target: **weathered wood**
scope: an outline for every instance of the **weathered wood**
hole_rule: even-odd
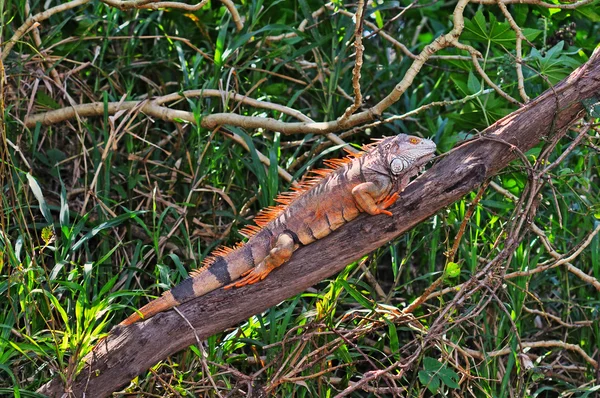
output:
[[[272,273],[262,282],[239,289],[216,291],[178,307],[195,328],[200,339],[204,339],[272,306],[343,269],[345,266],[405,232],[474,189],[486,179],[496,173],[516,157],[515,151],[499,140],[509,143],[525,152],[545,137],[564,133],[567,127],[582,116],[585,109],[581,101],[600,94],[600,51],[596,51],[588,63],[577,70],[552,90],[548,91],[531,103],[504,118],[485,130],[484,134],[498,140],[475,140],[465,143],[438,162],[424,175],[406,189],[398,203],[391,208],[395,217],[363,215],[327,237],[297,251],[291,261]],[[87,359],[87,366],[68,389],[75,397],[105,397],[157,362],[194,343],[196,338],[188,325],[174,310],[156,315],[147,321],[122,329],[108,336]],[[52,396],[60,396],[66,390],[62,382],[57,378],[41,388],[39,392]]]

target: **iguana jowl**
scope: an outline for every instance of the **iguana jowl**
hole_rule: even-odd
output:
[[[280,205],[262,210],[255,218],[256,226],[245,227],[241,232],[249,237],[248,241],[233,248],[219,248],[203,262],[203,267],[191,273],[189,278],[143,307],[136,313],[124,320],[120,325],[128,325],[162,312],[221,287],[240,287],[264,279],[271,271],[290,259],[294,251],[301,245],[307,245],[328,235],[363,212],[373,215],[382,214],[393,215],[386,209],[394,203],[409,182],[410,178],[418,174],[420,168],[433,157],[437,145],[431,140],[401,134],[397,136],[382,139],[375,143],[364,147],[365,151],[342,159],[326,161],[330,169],[315,170],[313,176],[303,180],[302,185],[292,191],[281,194],[276,200]]]

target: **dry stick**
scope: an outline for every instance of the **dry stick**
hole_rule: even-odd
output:
[[[536,315],[542,316],[548,319],[551,319],[557,323],[565,327],[572,328],[578,328],[586,326],[590,326],[593,325],[593,321],[577,321],[573,323],[568,323],[564,321],[559,317],[548,313],[546,311],[542,311],[533,309],[523,306],[522,308],[527,312]]]
[[[535,5],[544,7],[548,8],[569,9],[575,9],[582,6],[592,3],[599,0],[580,0],[573,3],[567,4],[557,4],[544,2],[540,0],[500,0],[505,4],[524,4]],[[497,0],[471,0],[474,4],[492,5],[497,4]]]
[[[246,95],[238,94],[233,91],[228,91],[213,89],[199,89],[195,90],[188,90],[181,93],[173,93],[154,98],[152,101],[158,105],[162,105],[168,102],[176,101],[184,98],[203,97],[224,97],[253,107],[277,111],[293,117],[304,122],[312,122],[314,121],[301,112],[292,108],[282,105],[266,101],[257,100]]]
[[[152,116],[163,119],[168,115],[172,118],[178,118],[192,123],[196,121],[192,112],[178,111],[158,106],[158,104],[174,101],[186,97],[202,96],[209,97],[217,97],[231,94],[233,99],[252,106],[279,111],[302,120],[308,119],[305,115],[291,108],[276,104],[255,100],[238,94],[230,93],[219,90],[190,90],[183,93],[183,97],[178,93],[171,94],[160,97],[141,106],[141,111]],[[69,119],[76,115],[85,117],[98,115],[104,113],[104,102],[78,105],[71,107],[36,115],[26,118],[25,122],[26,126],[33,127],[38,122],[45,124],[50,124]],[[112,102],[107,104],[108,114],[114,114],[120,110],[131,110],[143,103],[138,101],[124,101],[120,103]],[[288,172],[278,166],[278,173],[286,182],[290,182],[294,179]],[[230,137],[235,141],[240,144],[247,150],[249,149],[242,137],[230,131]],[[270,163],[269,158],[257,151],[258,158],[269,167]],[[337,138],[337,142],[346,143]]]
[[[453,14],[454,27],[450,32],[437,38],[423,49],[421,53],[417,56],[403,78],[395,87],[390,94],[370,109],[350,116],[343,124],[338,121],[324,122],[309,122],[293,123],[283,122],[270,118],[247,116],[225,113],[216,113],[204,117],[201,122],[201,126],[208,129],[213,129],[220,125],[232,125],[249,129],[256,129],[261,128],[288,134],[302,133],[325,134],[360,125],[378,118],[385,110],[398,101],[404,92],[409,88],[422,67],[431,56],[438,51],[449,46],[458,44],[457,40],[464,28],[464,22],[463,11],[470,0],[459,0]],[[160,107],[153,103],[148,103],[143,107],[142,112],[161,119],[175,121],[179,119],[194,122],[193,113],[180,111]],[[31,128],[37,120],[45,124],[50,124],[71,118],[76,114],[71,107],[36,115],[25,120]],[[99,105],[87,104],[86,114],[79,113],[83,116],[91,116],[104,114],[104,104]],[[109,113],[114,113],[119,109],[109,105]],[[136,106],[125,101],[124,106]]]
[[[32,28],[32,34],[35,44],[39,50],[38,50],[44,59],[46,61],[47,59],[42,48],[42,41],[39,30],[35,24]],[[54,66],[49,62],[43,62],[45,64],[46,68],[50,69],[50,75],[53,80],[57,86],[62,87],[62,83],[59,75],[56,69],[51,67]],[[25,1],[25,14],[29,15],[31,11],[29,1]]]
[[[221,97],[225,95],[230,98],[241,103],[259,108],[274,110],[286,114],[306,123],[314,123],[313,120],[301,112],[292,108],[286,106],[265,101],[256,100],[245,95],[238,94],[234,92],[226,92],[221,90],[209,89],[204,89],[200,90],[188,90],[183,92],[181,96],[178,92],[155,98],[154,102],[160,105],[169,102],[181,99],[199,96],[204,97]],[[346,145],[346,148],[352,152],[357,152],[359,151],[350,146],[343,140],[333,133],[329,133],[324,135],[332,142],[337,145]]]
[[[193,5],[172,1],[163,1],[155,2],[155,0],[100,0],[108,5],[124,10],[135,8],[136,9],[148,9],[157,10],[163,8],[169,8],[180,9],[186,11],[196,11],[208,4],[208,0],[203,0],[199,3]],[[237,30],[240,31],[244,28],[239,14],[234,4],[231,0],[220,0],[228,10],[231,15]]]
[[[488,183],[484,183],[480,188],[475,198],[470,205],[462,221],[450,252],[448,253],[445,268],[447,267],[449,263],[454,261],[455,255],[458,250],[458,247],[466,229],[466,226],[483,195],[487,189]],[[433,283],[416,299],[401,312],[404,314],[412,313],[426,301],[432,293],[443,281],[445,277],[445,270],[444,273]]]
[[[493,92],[493,89],[487,89],[457,100],[445,101],[435,101],[400,115],[395,115],[381,121],[377,121],[357,127],[340,134],[341,139],[346,138],[350,136],[366,129],[376,127],[383,124],[393,122],[397,120],[405,120],[425,110],[438,106],[449,106],[464,103],[470,100],[489,93]],[[287,168],[292,170],[296,168],[306,157],[310,156],[310,152],[306,152],[299,157]],[[332,144],[328,142],[323,142],[316,148],[314,152],[319,153]],[[292,144],[298,145],[302,142],[289,142]]]
[[[397,40],[396,39],[373,23],[368,21],[364,21],[365,25],[374,31],[377,31],[377,34],[397,48],[408,57],[412,59],[416,59],[417,55],[413,53],[402,43]],[[471,60],[471,57],[467,56],[451,55],[433,55],[428,59],[445,60]],[[339,9],[335,9],[335,6],[330,3],[326,5],[327,8],[340,14],[349,17],[354,17],[354,14],[348,11]]]
[[[53,15],[58,13],[63,12],[87,3],[92,0],[73,0],[73,1],[59,5],[30,17],[17,29],[13,35],[5,44],[4,49],[0,46],[0,60],[4,61],[11,52],[12,48],[33,25],[49,18]]]
[[[566,156],[572,152],[575,148],[584,138],[588,137],[587,133],[591,127],[591,123],[585,123],[582,130],[581,130],[576,138],[572,142],[567,149],[563,151],[559,157],[545,168],[543,170],[540,174],[545,174],[558,165],[563,161]]]
[[[542,265],[529,271],[521,271],[529,274],[538,273],[550,268],[556,267],[565,263],[567,270],[595,288],[600,292],[600,282],[592,276],[588,275],[573,265],[570,261],[563,262],[563,257],[553,248],[545,234],[535,223],[531,222],[530,228],[540,239],[547,251],[557,262],[549,265]],[[544,168],[539,174],[540,176],[547,173],[563,161],[566,156],[574,150],[577,145],[587,136],[591,124],[586,123],[578,135],[569,146],[556,160]],[[518,200],[518,198],[493,182],[493,187],[510,199],[514,201]],[[586,246],[590,244],[593,237],[598,231],[597,227],[583,243]],[[506,274],[505,278],[519,276],[523,276],[523,274],[516,273]],[[579,254],[583,250],[580,246]]]
[[[230,13],[236,26],[237,30],[240,31],[243,29],[243,25],[239,14],[232,0],[219,0],[223,3]]]
[[[357,382],[352,384],[334,397],[335,398],[342,398],[359,389],[362,389],[364,385],[371,381],[376,379],[394,370],[400,366],[400,365],[397,361],[391,365],[383,369],[372,371],[365,373],[361,379]],[[401,370],[401,374],[404,372]]]
[[[176,8],[188,11],[196,11],[198,10],[208,3],[208,0],[203,0],[199,3],[195,5],[189,5],[189,4],[171,1],[161,1],[157,2],[154,0],[101,0],[103,3],[121,10],[136,9],[149,9],[156,10],[160,8]]]
[[[525,91],[524,84],[524,78],[522,70],[522,42],[525,38],[520,28],[508,10],[505,4],[502,0],[497,0],[500,9],[509,23],[511,27],[515,32],[516,36],[516,68],[518,89],[521,96],[524,102],[528,102],[529,98]]]
[[[353,104],[349,106],[339,120],[342,122],[344,121],[359,108],[362,103],[362,96],[360,84],[361,70],[363,62],[364,47],[362,43],[364,17],[367,7],[367,3],[363,0],[358,0],[357,10],[354,18],[355,20],[354,44],[355,50],[355,64],[352,71],[352,85],[354,93],[354,99]]]
[[[555,341],[551,340],[549,341],[521,342],[523,348],[555,348],[557,347],[576,352],[584,358],[586,362],[596,369],[598,369],[598,362],[589,356],[579,345],[567,343],[562,341]],[[510,347],[507,347],[500,350],[492,351],[483,353],[479,351],[463,347],[462,350],[472,357],[482,360],[487,358],[511,354],[514,350]]]
[[[493,89],[484,89],[486,90],[481,90],[477,93],[469,95],[457,100],[441,101],[435,101],[421,106],[417,108],[405,113],[401,115],[395,115],[385,119],[381,121],[378,121],[358,127],[356,128],[362,130],[367,128],[371,128],[380,125],[406,119],[415,115],[425,110],[438,106],[442,107],[446,107],[458,104],[462,104],[467,102],[482,95],[488,94],[494,91]]]
[[[508,101],[512,103],[517,105],[521,105],[521,103],[506,93],[497,85],[492,81],[483,69],[479,63],[478,57],[479,58],[483,57],[474,47],[456,42],[453,43],[455,47],[469,52],[471,55],[472,62],[476,70],[486,83],[490,86],[500,95]]]
[[[280,125],[292,126],[292,129],[278,130],[285,134],[291,134],[301,126],[314,126],[316,134],[323,134],[335,144],[347,145],[344,141],[335,135],[321,129],[322,123],[316,123],[300,112],[291,108],[281,105],[249,98],[239,94],[232,94],[234,100],[253,106],[265,109],[272,109],[305,121],[301,123],[286,123],[270,118],[255,117],[224,113],[209,115],[201,119],[201,126],[212,130],[219,125],[231,124],[249,128],[265,128],[276,131]],[[85,117],[98,116],[104,114],[104,103],[99,101],[94,103],[77,105],[34,115],[26,117],[25,126],[32,128],[39,122],[45,125],[55,124],[72,118],[76,116]],[[142,107],[141,111],[150,116],[169,121],[176,121],[180,119],[192,123],[196,122],[193,113],[159,106],[159,104],[183,98],[176,93],[160,97],[147,103]],[[107,112],[110,116],[120,110],[128,110],[137,106],[140,101],[125,101],[121,103],[109,102],[107,108]],[[221,90],[212,90],[190,90],[184,93],[186,97],[199,96],[221,96],[228,93]]]
[[[592,285],[596,290],[600,291],[600,281],[593,277],[584,273],[576,267],[572,266],[571,262],[578,257],[585,248],[590,245],[593,239],[600,230],[600,224],[594,230],[590,232],[586,238],[576,247],[572,254],[566,257],[560,255],[553,250],[549,253],[557,260],[552,263],[534,268],[530,270],[522,271],[516,271],[505,275],[505,278],[509,279],[523,276],[527,276],[560,266],[564,264],[568,264],[567,269],[583,280],[587,283]],[[538,228],[532,228],[533,231],[538,233],[542,230]]]
[[[579,255],[584,248],[591,243],[593,236],[600,230],[600,226],[596,230],[592,232],[579,248],[576,249],[574,254],[567,259],[562,258],[550,245],[544,235],[542,241],[547,249],[558,261],[552,264],[539,266],[533,271],[540,272],[549,268],[558,266],[563,263],[567,263],[567,269],[580,278],[597,289],[600,289],[600,283],[594,278],[584,273],[580,270],[569,263],[569,261]],[[531,208],[533,199],[536,195],[539,188],[535,187],[535,181],[539,181],[540,177],[548,170],[555,166],[566,157],[586,135],[589,125],[581,131],[579,135],[569,147],[557,160],[543,171],[533,176],[532,187],[530,193],[530,199],[525,208]],[[522,151],[515,147],[517,153],[528,167],[529,170],[532,170],[531,166]],[[458,288],[456,287],[429,295],[428,299],[450,292]],[[504,276],[505,279],[510,279],[510,277],[523,276],[523,272],[515,272]],[[459,296],[471,284],[471,280],[467,283],[460,285]],[[511,144],[501,139],[489,137],[486,139],[497,141],[509,146],[513,149]],[[519,231],[525,221],[525,217],[521,217],[518,225],[516,225],[514,231]],[[513,194],[510,198],[517,199]],[[554,140],[557,142],[560,135]],[[538,234],[542,231],[535,227],[539,230]]]
[[[298,33],[292,32],[290,33],[277,35],[267,36],[265,39],[266,42],[272,42],[279,41],[284,39],[296,37]],[[318,9],[311,14],[312,18],[315,19],[323,13],[327,9],[323,6]],[[304,19],[298,26],[297,30],[300,32],[304,32],[308,23],[308,19]],[[257,46],[263,45],[262,43],[258,41]]]

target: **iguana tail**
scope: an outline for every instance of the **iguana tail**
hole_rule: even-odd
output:
[[[245,272],[255,267],[252,246],[257,255],[265,255],[264,251],[268,252],[268,246],[262,244],[258,245],[255,243],[261,243],[266,237],[251,245],[239,246],[233,249],[229,248],[221,248],[212,253],[205,261],[203,267],[191,273],[189,278],[170,290],[163,293],[163,295],[147,304],[120,323],[121,326],[126,326],[146,319],[208,293],[219,288],[226,286],[237,279]]]
[[[120,323],[121,326],[126,326],[151,317],[161,312],[165,311],[178,305],[177,301],[175,300],[171,291],[167,291],[160,297],[154,300],[147,304]]]

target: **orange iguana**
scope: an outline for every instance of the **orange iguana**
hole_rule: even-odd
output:
[[[250,240],[233,248],[219,248],[203,261],[203,267],[191,273],[189,278],[146,305],[123,321],[121,325],[128,325],[162,312],[221,287],[239,287],[262,280],[274,269],[289,260],[295,250],[300,246],[309,244],[328,235],[363,212],[373,215],[381,214],[392,215],[387,209],[397,200],[401,191],[408,185],[410,178],[418,174],[419,170],[433,157],[437,145],[431,140],[401,134],[383,139],[362,148],[366,151],[341,159],[325,161],[330,168],[313,171],[314,176],[304,179],[300,187],[279,195],[276,201],[280,204],[262,210],[255,218],[256,226],[249,226],[240,231]]]

